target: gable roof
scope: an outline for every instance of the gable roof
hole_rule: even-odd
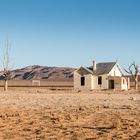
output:
[[[93,74],[101,75],[102,74],[108,74],[116,64],[116,62],[108,62],[106,63],[99,63],[96,65],[96,69],[97,70],[93,71],[93,66],[89,67],[87,68],[92,71]]]
[[[76,71],[81,75],[93,74],[91,73],[94,73],[89,69],[85,67],[81,67]]]
[[[96,65],[96,69],[97,70],[93,71],[93,66],[87,67],[81,67],[77,70],[76,71],[81,75],[93,74],[98,75],[108,74],[117,63],[115,62],[106,62],[104,63],[99,63]]]
[[[93,71],[93,66],[87,67],[81,67],[75,71],[78,71],[76,72],[83,76],[84,75],[91,74],[98,75],[109,74],[111,70],[112,70],[115,65],[117,65],[118,68],[122,74],[123,76],[123,73],[121,69],[117,63],[118,62],[106,62],[102,63],[97,63],[96,65],[96,69],[97,70]]]

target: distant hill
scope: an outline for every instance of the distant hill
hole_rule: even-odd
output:
[[[34,79],[47,80],[73,80],[73,73],[75,69],[74,68],[60,67],[53,67],[43,66],[36,65],[32,66],[29,66],[24,68],[18,69],[11,71],[10,76],[11,74],[11,80],[30,80]],[[0,79],[2,80],[3,78],[1,75]]]
[[[31,66],[28,66],[24,68],[13,70],[10,72],[11,78],[11,80],[31,80],[36,79],[43,80],[54,81],[52,80],[59,81],[63,81],[67,80],[68,81],[72,81],[73,79],[73,73],[75,69],[76,68],[60,67],[52,67],[44,66],[35,65]],[[133,81],[134,81],[132,77],[133,76],[127,75],[127,77],[130,77],[130,80]],[[0,80],[3,80],[3,78],[4,77],[0,76]],[[139,82],[140,80],[140,74],[139,76]]]

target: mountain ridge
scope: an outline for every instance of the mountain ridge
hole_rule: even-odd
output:
[[[17,69],[10,71],[10,79],[13,80],[31,80],[35,79],[42,80],[55,80],[59,79],[64,80],[72,80],[73,78],[73,73],[75,69],[76,68],[65,67],[61,67],[51,66],[53,67],[48,66],[32,65],[33,66],[28,66],[23,68]],[[1,75],[0,79],[2,80],[3,78]]]

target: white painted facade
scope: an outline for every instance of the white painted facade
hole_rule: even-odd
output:
[[[91,73],[83,75],[79,74],[78,71],[79,69],[74,72],[74,89],[77,90],[86,90],[103,89],[110,89],[109,84],[110,81],[109,80],[113,80],[114,82],[114,89],[124,90],[128,90],[130,87],[130,83],[128,78],[123,77],[123,75],[121,71],[121,69],[120,69],[118,64],[115,64],[113,68],[111,69],[109,73],[100,75],[93,74]],[[81,85],[81,77],[84,77],[85,78],[84,85]],[[102,77],[101,84],[98,83],[98,78],[101,77]],[[83,66],[82,68],[84,69]],[[109,78],[110,76],[110,79]]]
[[[118,76],[122,77],[123,76],[121,70],[122,69],[120,69],[118,64],[116,64],[109,73],[108,75],[111,76]]]

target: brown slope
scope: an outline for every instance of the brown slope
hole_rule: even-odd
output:
[[[73,71],[75,70],[74,68],[60,67],[51,67],[43,66],[35,65],[33,66],[29,66],[24,68],[11,71],[11,79],[14,80],[30,80],[34,79],[47,80],[59,80],[57,79],[66,80],[72,80],[73,78]]]

